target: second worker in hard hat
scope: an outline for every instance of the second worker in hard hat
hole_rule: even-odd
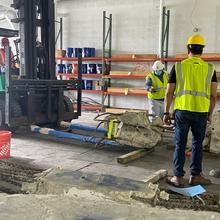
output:
[[[167,73],[164,69],[164,64],[160,61],[155,61],[152,67],[152,72],[149,73],[146,77],[146,88],[148,92],[148,100],[149,110],[149,114],[152,114],[158,116],[162,119],[163,119],[164,107],[164,102],[165,92],[168,81],[168,77]]]

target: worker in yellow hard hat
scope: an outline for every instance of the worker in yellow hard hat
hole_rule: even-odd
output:
[[[153,71],[147,74],[146,79],[146,88],[148,92],[148,96],[149,114],[151,114],[157,116],[158,116],[162,119],[163,119],[164,107],[164,102],[165,92],[168,81],[168,75],[166,71],[164,69],[164,65],[161,61],[157,60],[158,61],[155,61],[152,67],[152,69]],[[150,117],[150,121],[151,120],[154,118]]]
[[[183,183],[185,156],[185,151],[189,129],[191,129],[193,137],[192,142],[192,157],[190,167],[190,174],[189,184],[194,185],[200,184],[205,185],[211,184],[211,181],[202,176],[202,143],[204,139],[207,121],[210,125],[217,98],[217,80],[215,66],[204,61],[201,57],[205,44],[204,38],[200,35],[193,35],[187,41],[188,58],[180,62],[176,62],[171,71],[169,77],[165,99],[164,112],[164,119],[163,117],[164,124],[169,125],[171,124],[171,120],[169,111],[172,101],[174,102],[175,132],[175,151],[173,157],[173,170],[174,176],[167,178],[167,182],[178,187],[183,187],[184,181]]]

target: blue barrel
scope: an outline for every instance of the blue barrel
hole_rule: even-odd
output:
[[[87,74],[88,72],[88,67],[87,69],[88,64],[82,64],[82,74]]]
[[[58,73],[66,73],[66,68],[65,64],[59,64],[57,65],[58,71]]]
[[[67,48],[67,57],[71,58],[72,56],[73,58],[73,48]]]
[[[85,47],[85,49],[84,47],[82,53],[83,57],[95,57],[95,48],[89,48]]]
[[[74,57],[80,57],[80,54],[82,57],[82,48],[74,48]]]
[[[82,82],[81,89],[84,90],[85,90],[85,80],[82,80]]]
[[[102,74],[102,64],[96,64],[96,69],[98,74]]]
[[[91,50],[91,57],[95,57],[96,53],[95,55],[95,48],[90,48]]]
[[[65,64],[61,64],[63,65],[63,73],[66,73],[67,71],[66,65]]]
[[[97,68],[96,64],[88,64],[88,73],[92,74],[96,74],[97,72],[96,66]]]
[[[67,68],[66,72],[70,74],[70,72],[71,74],[73,69],[72,65],[73,64],[67,64]]]
[[[84,86],[86,90],[92,90],[93,85],[93,81],[91,80],[84,80]]]

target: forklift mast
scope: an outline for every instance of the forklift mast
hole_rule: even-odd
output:
[[[21,59],[20,68],[20,77],[27,79],[44,79],[46,80],[55,79],[55,31],[54,0],[15,0],[11,6],[18,11],[18,18],[13,21],[19,22],[20,44],[20,54],[23,59]]]
[[[77,118],[81,115],[81,89],[82,77],[81,73],[82,59],[78,60],[79,69],[78,78],[71,80],[57,80],[55,68],[55,29],[54,0],[13,0],[12,7],[17,11],[18,17],[11,21],[19,24],[20,50],[20,65],[19,74],[16,78],[12,76],[11,60],[10,53],[11,55],[10,47],[6,47],[5,78],[5,94],[0,96],[0,113],[3,119],[0,123],[0,127],[5,127],[14,128],[23,125],[29,125],[33,124],[40,125],[44,124],[55,125],[64,120],[68,121]],[[77,103],[74,109],[71,99],[63,94],[71,90],[77,90]]]

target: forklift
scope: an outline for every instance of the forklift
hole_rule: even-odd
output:
[[[55,57],[55,29],[54,0],[13,0],[12,6],[17,12],[18,17],[11,21],[19,24],[19,31],[0,28],[0,37],[18,37],[19,47],[19,74],[15,78],[12,74],[11,61],[11,49],[9,45],[5,49],[6,58],[5,59],[5,73],[0,75],[0,128],[3,129],[15,130],[21,126],[28,126],[33,124],[38,125],[46,125],[51,127],[56,126],[62,121],[70,121],[77,118],[81,115],[81,91],[82,77],[81,72],[82,58],[78,59],[79,70],[78,77],[73,80],[59,80],[56,78]],[[77,103],[74,109],[72,100],[63,94],[69,90],[77,90]]]

